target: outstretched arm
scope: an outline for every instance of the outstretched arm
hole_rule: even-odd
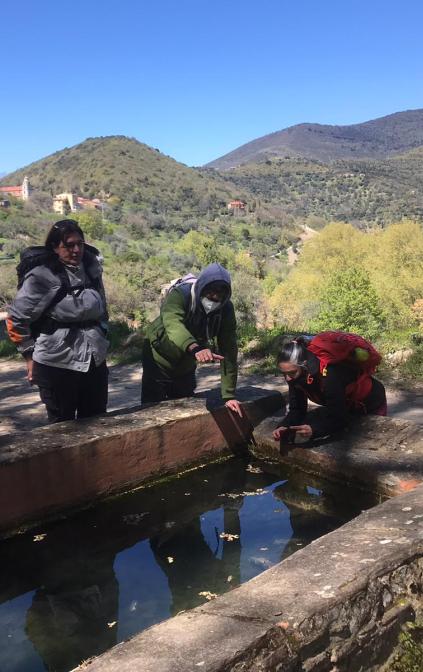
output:
[[[241,408],[235,398],[238,370],[238,365],[237,361],[238,353],[235,312],[231,302],[226,308],[225,312],[222,316],[222,321],[217,340],[219,351],[224,358],[221,362],[221,392],[222,398],[230,409],[242,415]]]

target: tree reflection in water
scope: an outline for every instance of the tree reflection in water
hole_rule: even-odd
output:
[[[322,534],[335,528],[365,506],[361,498],[348,497],[355,507],[343,510],[339,500],[345,500],[345,489],[340,493],[327,484],[319,491],[312,478],[287,473],[281,466],[262,463],[252,469],[239,459],[231,459],[123,496],[41,530],[47,536],[36,544],[33,533],[0,543],[0,669],[12,672],[37,672],[41,669],[67,672],[83,660],[101,653],[125,637],[169,616],[204,603],[207,594],[221,594],[268,567]],[[6,615],[7,608],[18,608],[19,596],[35,590],[30,608],[21,614],[21,629],[12,627]],[[13,643],[26,638],[31,641],[38,655],[29,646],[24,662]],[[140,594],[139,604],[132,609],[130,597]]]

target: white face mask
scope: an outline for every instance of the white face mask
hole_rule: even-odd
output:
[[[215,310],[221,306],[221,302],[219,302],[213,301],[205,297],[202,297],[201,300],[202,305],[206,313],[209,313]]]

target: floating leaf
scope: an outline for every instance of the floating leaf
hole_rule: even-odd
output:
[[[250,473],[259,474],[263,473],[263,470],[259,467],[254,466],[250,464],[250,465],[247,466],[246,471],[248,471]]]
[[[236,539],[239,539],[239,535],[238,534],[234,534],[222,532],[219,535],[219,537],[230,542]]]
[[[45,533],[41,534],[39,534],[34,536],[33,539],[34,542],[38,542],[44,540],[46,538],[47,534]]]
[[[217,596],[217,594],[209,591],[202,591],[198,593],[198,595],[206,598],[206,600],[211,600],[216,598]]]
[[[252,491],[245,491],[237,493],[223,493],[219,495],[219,497],[223,497],[231,499],[236,499],[242,497],[255,496],[264,495],[269,493],[269,491],[261,488],[256,489],[258,490]]]

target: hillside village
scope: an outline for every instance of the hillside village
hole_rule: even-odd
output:
[[[71,212],[76,212],[86,209],[91,209],[102,210],[104,206],[104,202],[97,198],[92,199],[88,199],[71,192],[64,193],[53,195],[52,211],[61,215],[66,215]],[[36,191],[32,186],[27,175],[25,176],[21,185],[14,186],[0,185],[0,207],[10,207],[10,201],[5,196],[12,197],[22,201],[28,201]]]
[[[98,210],[102,212],[107,206],[107,200],[101,200],[98,198],[89,199],[72,192],[65,192],[52,196],[52,211],[61,215],[65,215],[83,210]],[[32,194],[36,193],[29,180],[28,176],[25,175],[22,184],[16,186],[0,185],[0,207],[6,208],[11,206],[11,202],[4,196],[8,196],[22,201],[26,201],[30,200]],[[239,217],[248,213],[247,203],[238,199],[228,201],[227,206],[228,212]]]

